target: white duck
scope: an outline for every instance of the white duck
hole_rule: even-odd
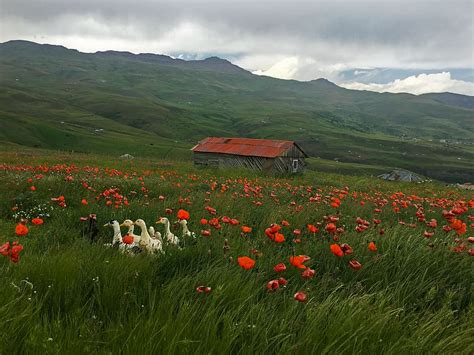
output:
[[[122,238],[120,227],[120,226],[117,220],[112,220],[105,224],[104,223],[104,227],[112,227],[114,232],[112,243],[107,243],[103,245],[110,247],[113,246],[117,244],[121,244],[123,243]]]
[[[168,243],[178,246],[179,244],[179,238],[174,235],[170,230],[170,223],[169,221],[166,217],[162,217],[155,223],[160,224],[164,224],[165,230],[165,231],[164,235]]]
[[[148,229],[148,231],[151,237],[158,240],[162,241],[162,237],[160,232],[155,230],[153,226],[150,226]]]
[[[146,226],[145,222],[141,219],[137,219],[134,223],[136,225],[141,228],[141,232],[139,245],[143,248],[148,252],[150,253],[154,253],[158,252],[163,253],[162,243],[161,240],[152,238],[151,237],[146,227]]]
[[[134,241],[134,244],[138,245],[140,241],[141,236],[139,235],[134,234],[134,227],[135,225],[133,221],[129,219],[126,219],[126,220],[121,223],[123,224],[120,224],[120,227],[127,227],[129,228],[127,234],[133,237]]]
[[[112,220],[105,224],[104,223],[104,227],[112,227],[114,232],[112,243],[108,243],[104,244],[105,246],[112,247],[116,245],[118,245],[120,251],[123,252],[131,252],[134,246],[133,244],[129,245],[125,243],[123,243],[122,234],[121,236],[120,226],[117,220]]]
[[[187,224],[187,220],[186,219],[182,219],[177,222],[181,225],[182,229],[182,237],[192,237],[194,240],[196,237],[195,233],[190,231],[188,228]]]

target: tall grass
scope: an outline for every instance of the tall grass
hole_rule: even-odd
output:
[[[335,175],[313,174],[291,179],[276,179],[244,172],[219,172],[220,177],[214,177],[214,172],[198,171],[178,163],[169,170],[158,170],[148,162],[126,168],[139,171],[150,169],[155,173],[144,177],[149,197],[139,192],[135,197],[128,192],[141,190],[138,179],[74,173],[74,182],[65,182],[63,172],[48,174],[42,179],[33,181],[38,191],[29,191],[26,181],[33,173],[1,172],[1,242],[15,239],[11,207],[17,203],[24,210],[41,203],[51,203],[54,208],[43,226],[31,226],[29,235],[20,239],[25,249],[18,264],[12,264],[5,258],[0,258],[0,354],[23,353],[249,353],[344,353],[379,354],[474,353],[474,331],[472,295],[474,277],[472,257],[451,252],[452,236],[439,233],[429,242],[422,237],[424,227],[409,228],[398,224],[397,218],[414,221],[413,207],[396,216],[387,208],[380,215],[385,234],[381,237],[373,227],[361,235],[354,232],[354,217],[371,218],[373,207],[344,202],[339,213],[347,231],[340,239],[354,247],[354,255],[364,266],[357,272],[347,266],[347,258],[339,259],[329,252],[327,234],[303,235],[303,244],[292,246],[291,242],[276,245],[265,237],[264,230],[269,224],[287,219],[292,225],[283,232],[291,241],[291,230],[322,220],[323,216],[334,211],[323,205],[305,204],[306,199],[287,192],[288,187],[309,186],[322,189],[324,195],[334,186],[340,188],[346,186],[363,193],[404,191],[430,197],[435,193],[453,198],[470,197],[457,192],[452,193],[437,185],[389,185],[362,178],[351,178]],[[217,209],[219,216],[229,215],[254,228],[250,236],[242,236],[238,227],[225,226],[208,238],[199,236],[197,243],[180,251],[169,248],[164,256],[153,257],[142,254],[131,257],[101,245],[111,239],[112,230],[100,228],[99,243],[92,243],[85,237],[79,217],[95,212],[101,225],[110,219],[141,218],[152,223],[168,208],[178,209],[178,197],[189,197],[192,205],[181,205],[191,212],[190,228],[199,234],[199,218],[209,216],[203,208],[208,204]],[[291,267],[283,274],[289,281],[288,286],[271,293],[264,288],[268,281],[278,277],[272,267],[279,262],[286,262],[292,253],[307,254],[312,258],[308,265],[316,270],[316,276],[307,282]],[[265,187],[264,205],[257,207],[251,203],[254,198],[241,197],[241,184],[230,180],[242,175],[259,180]],[[121,192],[130,197],[130,206],[115,209],[93,201],[97,193],[111,186],[119,187]],[[261,252],[254,269],[245,272],[234,261],[241,255],[249,255],[253,247]],[[214,179],[230,187],[226,192],[213,191],[208,202],[209,181]],[[50,198],[63,194],[69,207],[63,209],[50,202]],[[293,301],[293,294],[298,291],[306,291],[310,299],[306,304]],[[375,254],[367,250],[367,240],[376,240],[379,251]],[[211,294],[198,294],[195,289],[199,284],[212,287]],[[293,200],[306,206],[298,213],[288,205]],[[81,180],[89,182],[98,192],[91,192],[81,187]],[[224,239],[228,239],[232,250],[225,256],[223,252]],[[268,195],[274,189],[280,202],[276,204]],[[87,198],[90,203],[87,207],[80,204],[81,198]],[[438,210],[426,215],[440,217]],[[159,194],[166,197],[163,202],[158,199]],[[198,175],[197,181],[188,177]]]

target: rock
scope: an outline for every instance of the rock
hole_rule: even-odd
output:
[[[129,154],[124,154],[122,155],[118,158],[125,160],[130,160],[134,159],[134,156],[133,156]]]

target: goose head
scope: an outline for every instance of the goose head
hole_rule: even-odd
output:
[[[144,229],[146,229],[146,225],[144,221],[145,220],[139,219],[137,219],[134,223],[134,225],[136,225],[141,228]]]
[[[127,219],[123,221],[122,224],[119,225],[122,227],[129,227],[135,224],[134,223],[132,220],[128,219]]]
[[[110,227],[119,226],[119,224],[117,220],[111,220],[105,224],[104,223],[104,227]]]
[[[187,221],[186,219],[182,219],[176,222],[178,223],[182,226],[185,227],[183,226],[187,226]]]
[[[156,224],[164,224],[169,223],[169,220],[165,217],[161,217],[157,220],[159,221],[156,221]]]

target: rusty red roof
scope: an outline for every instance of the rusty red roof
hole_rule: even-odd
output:
[[[192,151],[197,152],[230,154],[234,155],[251,156],[274,158],[282,154],[294,145],[307,156],[297,144],[293,141],[279,140],[256,139],[242,138],[231,138],[209,137],[201,141],[196,146],[192,148]]]

